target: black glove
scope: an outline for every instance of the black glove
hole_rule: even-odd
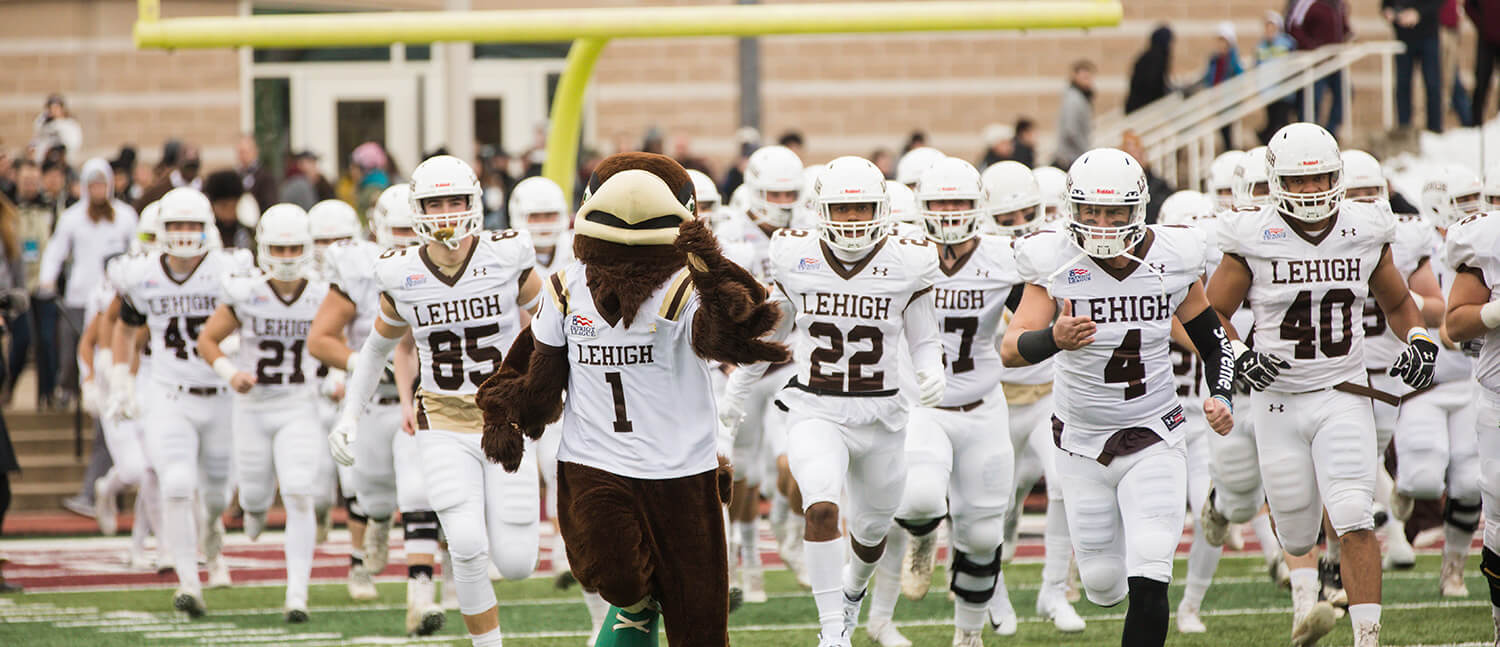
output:
[[[1432,385],[1436,359],[1439,349],[1436,343],[1425,335],[1418,335],[1412,338],[1407,348],[1398,358],[1388,374],[1392,376],[1399,376],[1405,384],[1415,389],[1422,389]]]
[[[1255,390],[1263,390],[1273,383],[1282,369],[1290,368],[1290,363],[1277,356],[1255,352],[1237,341],[1234,345],[1238,352],[1236,356],[1236,375],[1247,383]]]
[[[1483,337],[1478,337],[1473,339],[1463,342],[1460,347],[1464,355],[1473,358],[1478,358],[1483,347],[1484,343]]]

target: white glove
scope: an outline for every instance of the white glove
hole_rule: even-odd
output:
[[[720,399],[718,409],[719,420],[732,438],[735,434],[745,414],[744,405],[745,393],[737,389],[727,388]]]
[[[107,348],[98,348],[95,352],[92,368],[93,381],[95,382],[100,394],[105,396],[109,391],[109,374],[115,363],[113,357],[112,349]]]
[[[129,365],[121,363],[112,366],[109,381],[115,387],[111,389],[105,412],[107,418],[115,419],[134,418],[137,414],[137,407],[135,395],[135,381],[129,370]]]
[[[357,424],[355,420],[341,416],[328,437],[332,457],[340,464],[346,466],[353,466],[355,459],[352,450],[355,441],[357,430]]]
[[[334,368],[330,368],[327,375],[320,384],[320,392],[323,397],[333,399],[341,388],[344,387],[347,381],[347,375],[346,371]]]
[[[80,385],[80,399],[83,410],[97,419],[101,416],[101,405],[106,404],[97,379],[83,380]]]
[[[918,401],[921,406],[930,407],[936,406],[942,401],[945,389],[945,377],[943,372],[930,372],[918,369],[916,375],[918,390]]]

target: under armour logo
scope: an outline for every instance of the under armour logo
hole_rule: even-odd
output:
[[[1284,413],[1285,404],[1270,404],[1269,407],[1270,412],[1280,413]]]
[[[1352,228],[1347,229],[1340,229],[1341,237],[1348,237],[1356,235],[1356,229]]]
[[[1166,269],[1165,263],[1159,263],[1153,262],[1148,264],[1152,269],[1155,272],[1159,274],[1164,274]]]
[[[873,267],[871,270],[872,275],[881,276],[888,276],[889,268],[885,267]]]
[[[990,273],[988,270],[984,270],[980,269],[981,270],[976,270],[975,275],[986,278],[990,278]]]
[[[486,276],[488,267],[476,267],[478,268],[473,268],[472,273],[473,276]]]

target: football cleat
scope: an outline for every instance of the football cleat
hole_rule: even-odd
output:
[[[1467,597],[1469,592],[1464,579],[1464,557],[1444,551],[1439,581],[1440,585],[1440,592],[1443,597]]]
[[[350,568],[347,584],[347,590],[351,599],[361,601],[374,600],[378,598],[378,592],[373,582],[370,570],[363,565],[358,565]]]
[[[445,623],[445,613],[441,607],[433,603],[434,586],[432,580],[424,574],[414,578],[408,579],[406,629],[408,636],[422,636],[431,635],[442,629]]]
[[[858,619],[863,600],[865,596],[866,591],[861,591],[852,597],[846,589],[843,596],[843,635],[846,641],[852,635],[855,628],[858,624]]]
[[[1292,646],[1297,647],[1311,647],[1334,628],[1337,618],[1334,607],[1326,601],[1319,601],[1309,610],[1307,614],[1295,621],[1292,634]]]
[[[1393,485],[1390,494],[1390,515],[1403,523],[1409,521],[1414,509],[1415,501],[1410,497],[1402,493]]]
[[[114,536],[118,530],[117,519],[118,511],[116,498],[108,493],[106,479],[100,478],[95,480],[94,487],[94,516],[102,534],[106,536]]]
[[[285,611],[285,621],[290,624],[299,624],[308,622],[309,618],[305,605],[288,607]]]
[[[1185,634],[1206,633],[1206,627],[1202,621],[1199,614],[1199,609],[1195,606],[1189,606],[1185,601],[1180,603],[1177,609],[1177,627],[1179,632]]]
[[[1322,594],[1329,603],[1338,608],[1348,608],[1347,594],[1342,583],[1341,568],[1339,564],[1331,562],[1324,556],[1319,559],[1318,567],[1320,580],[1322,585]]]
[[[976,630],[968,631],[956,628],[952,644],[953,647],[983,647],[982,630]]]
[[[1386,553],[1383,560],[1383,566],[1388,570],[1407,570],[1415,567],[1415,553],[1413,547],[1406,537],[1404,533],[1400,531],[1392,524],[1386,533]]]
[[[901,584],[902,594],[910,600],[921,600],[930,589],[934,570],[937,547],[937,533],[935,529],[923,535],[913,535],[908,544],[908,549],[903,557]]]
[[[1228,541],[1230,521],[1216,508],[1214,501],[1214,490],[1211,489],[1200,516],[1200,526],[1204,534],[1204,539],[1211,547],[1222,547]]]
[[[227,588],[232,585],[232,580],[229,568],[226,561],[222,555],[218,555],[207,563],[208,578],[207,585],[210,589]]]
[[[998,636],[1012,636],[1016,634],[1018,630],[1018,618],[1014,609],[1008,605],[998,612],[993,607],[989,609],[989,621],[991,627]]]
[[[826,636],[820,631],[818,647],[852,647],[851,639],[847,631],[840,635],[830,636]]]
[[[903,635],[899,631],[891,619],[887,618],[872,619],[867,623],[866,630],[867,635],[881,647],[912,647],[913,643]]]
[[[1052,621],[1056,629],[1063,633],[1078,633],[1084,631],[1086,627],[1085,622],[1061,592],[1053,591],[1041,591],[1038,595],[1036,609],[1038,614]]]
[[[175,593],[173,599],[173,604],[174,608],[185,613],[191,618],[198,618],[203,616],[206,612],[206,607],[203,599],[200,593],[195,592],[179,588]]]

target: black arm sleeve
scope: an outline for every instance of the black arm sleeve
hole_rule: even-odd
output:
[[[1028,331],[1021,334],[1017,340],[1017,349],[1022,358],[1032,365],[1043,362],[1061,350],[1057,345],[1054,338],[1052,327],[1043,329]]]
[[[1206,308],[1202,313],[1190,321],[1184,322],[1184,328],[1196,348],[1206,368],[1208,389],[1211,395],[1231,398],[1235,373],[1235,359],[1230,343],[1217,315],[1212,308]]]
[[[120,318],[125,325],[133,327],[144,326],[147,322],[146,316],[134,308],[128,300],[121,299]]]

